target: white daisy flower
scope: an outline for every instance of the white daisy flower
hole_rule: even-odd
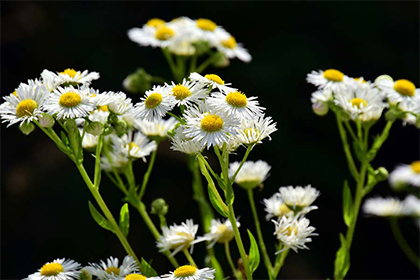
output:
[[[161,279],[172,280],[213,280],[215,277],[215,269],[208,268],[198,269],[197,267],[190,265],[179,266],[174,272],[172,272],[169,274],[163,275],[162,274]]]
[[[144,99],[142,97],[140,102],[135,105],[134,114],[136,118],[143,119],[150,121],[161,119],[169,111],[174,107],[175,101],[174,103],[175,97],[171,93],[171,89],[166,86],[153,86],[152,90],[146,91]]]
[[[240,143],[249,145],[254,144],[261,144],[263,139],[268,137],[270,141],[271,139],[270,134],[277,131],[276,125],[273,121],[271,117],[264,117],[264,115],[257,118],[249,120],[245,119],[242,119],[240,127],[237,130],[236,140]]]
[[[146,161],[145,157],[151,154],[157,147],[155,141],[149,141],[149,139],[140,132],[133,132],[131,131],[126,134],[120,137],[114,134],[110,137],[113,144],[114,152],[121,153],[130,158],[141,158]]]
[[[409,212],[406,205],[398,199],[390,197],[386,198],[377,197],[375,198],[370,198],[366,200],[363,206],[363,210],[366,214],[371,215],[385,217],[394,216],[398,217],[399,216],[403,216],[408,215]]]
[[[72,260],[63,258],[64,259],[57,259],[52,262],[47,263],[42,266],[36,273],[30,275],[23,280],[69,280],[78,278],[78,271],[81,267],[80,264]]]
[[[244,62],[249,63],[252,59],[252,58],[248,51],[243,47],[241,43],[237,43],[236,39],[232,35],[227,32],[220,32],[216,34],[218,42],[216,46],[216,48],[226,56],[226,57],[230,59],[237,58]]]
[[[185,126],[181,126],[176,129],[175,134],[171,139],[171,148],[172,150],[181,152],[187,154],[191,155],[195,155],[202,152],[203,148],[201,144],[201,143],[192,140],[187,138],[185,135]]]
[[[106,153],[105,154],[105,155],[101,157],[101,169],[106,171],[109,172],[114,170],[115,169],[118,171],[121,167],[125,165],[129,160],[128,156],[118,151],[113,151]]]
[[[79,128],[80,134],[82,137],[82,134],[83,136],[82,142],[82,147],[86,149],[91,149],[96,147],[98,142],[98,136],[93,135],[89,133],[85,132],[84,135],[83,134],[83,130],[84,129]]]
[[[420,161],[415,161],[410,164],[411,165],[403,164],[395,168],[391,173],[389,177],[389,181],[392,187],[396,189],[398,189],[403,186],[406,185],[411,185],[416,187],[420,187]]]
[[[48,113],[53,114],[57,114],[57,119],[66,118],[78,118],[82,117],[87,116],[96,109],[91,97],[85,93],[71,86],[63,88],[59,87],[50,94],[47,103],[44,107]]]
[[[258,186],[264,182],[268,176],[271,166],[264,161],[260,160],[255,162],[251,161],[246,161],[243,165],[241,169],[238,173],[235,179],[235,183],[242,187],[246,189],[252,189]],[[240,162],[232,162],[229,167],[229,178],[232,179],[232,178],[240,166]]]
[[[280,218],[286,215],[293,215],[293,211],[289,209],[282,199],[280,193],[275,193],[272,197],[263,200],[263,203],[265,207],[265,211],[267,212],[266,219],[267,221],[274,217]]]
[[[384,91],[390,103],[394,105],[401,102],[406,102],[411,100],[415,96],[420,94],[420,89],[416,89],[415,85],[411,81],[404,79],[394,81],[391,79],[380,79],[374,82],[377,87]]]
[[[89,116],[89,120],[93,122],[101,122],[99,123],[105,124],[107,121],[110,114],[109,110],[107,105],[99,107],[97,110],[92,111],[90,115]]]
[[[398,106],[402,111],[406,112],[405,116],[402,118],[404,126],[405,125],[407,124],[416,125],[416,121],[417,119],[420,115],[420,94],[416,95],[411,99],[403,100]]]
[[[102,261],[99,264],[95,263],[89,263],[89,266],[85,267],[85,270],[89,273],[95,276],[100,279],[111,279],[116,276],[124,277],[130,274],[138,272],[139,268],[137,263],[132,256],[126,256],[120,266],[119,263],[119,259],[111,257],[106,260],[106,262]]]
[[[299,212],[303,214],[307,213],[312,210],[317,209],[317,206],[310,206],[316,199],[320,195],[319,191],[309,185],[305,187],[299,186],[295,187],[291,186],[284,187],[280,187],[279,192],[285,204],[292,210]]]
[[[208,246],[208,248],[214,247],[215,243],[225,243],[230,241],[234,238],[234,234],[231,222],[227,219],[223,222],[222,222],[218,219],[212,219],[211,222],[210,232],[204,235],[204,239],[210,242]],[[238,221],[236,226],[240,227],[240,223]]]
[[[271,220],[275,225],[275,230],[274,234],[281,243],[286,247],[276,253],[276,254],[280,253],[286,249],[289,248],[297,252],[298,249],[310,249],[304,244],[312,241],[311,236],[315,236],[319,234],[314,233],[315,228],[309,225],[309,220],[304,217],[297,218],[292,216],[284,216],[277,221]]]
[[[200,18],[195,21],[196,27],[196,31],[197,35],[201,41],[208,41],[212,46],[216,46],[220,44],[218,38],[223,34],[228,33],[220,26],[219,26],[211,20],[202,18]]]
[[[149,22],[141,28],[133,28],[128,31],[128,36],[133,42],[137,43],[142,46],[147,46],[164,48],[169,46],[176,40],[180,33],[180,30],[178,30],[177,25],[172,23],[163,23],[159,21],[155,21],[153,22]]]
[[[171,93],[174,97],[174,103],[178,106],[183,105],[190,106],[194,102],[195,104],[198,100],[203,99],[208,96],[208,90],[203,88],[201,85],[195,82],[187,81],[184,79],[182,83],[178,84],[172,83],[172,85],[167,85],[170,89]]]
[[[45,68],[41,74],[41,79],[43,84],[48,90],[50,92],[54,91],[60,84],[61,86],[61,80],[58,75],[53,72],[46,69]]]
[[[193,141],[199,142],[201,146],[209,148],[212,146],[218,146],[220,147],[227,143],[229,139],[236,134],[237,127],[239,126],[239,119],[234,115],[229,116],[222,112],[215,113],[213,109],[206,106],[201,106],[198,108],[192,107],[185,111],[186,128],[185,133],[186,137]]]
[[[194,224],[193,220],[190,219],[180,225],[175,224],[169,227],[163,226],[162,229],[162,234],[160,238],[157,242],[157,246],[161,252],[173,249],[171,256],[173,256],[182,250],[190,248],[190,252],[192,252],[194,244],[205,240],[203,239],[195,240],[195,236],[199,226]]]
[[[418,217],[420,217],[420,199],[413,195],[408,195],[403,202],[409,214],[410,215]]]
[[[131,99],[127,97],[125,93],[121,92],[114,92],[110,91],[105,93],[96,94],[93,99],[97,107],[101,108],[104,111],[109,111],[117,115],[123,115],[130,112],[134,108]]]
[[[335,93],[342,91],[347,90],[349,86],[350,78],[345,75],[341,72],[335,69],[329,69],[324,71],[320,70],[318,72],[314,71],[307,75],[307,82],[311,83],[317,86],[321,89],[327,90],[331,90]]]
[[[74,70],[75,69],[68,68],[63,71],[58,73],[58,80],[60,81],[60,85],[67,85],[65,86],[71,85],[75,86],[80,84],[84,85],[88,85],[94,80],[100,79],[99,78],[99,73],[95,72],[88,72],[88,70],[86,70],[82,72]]]
[[[163,139],[167,137],[168,137],[168,131],[173,129],[178,122],[175,118],[171,117],[170,118],[166,120],[162,119],[156,121],[150,122],[149,121],[136,119],[133,124],[134,127],[140,131],[145,135],[152,139]]]
[[[218,75],[212,74],[208,74],[203,77],[203,76],[195,72],[190,74],[189,79],[198,83],[204,86],[207,86],[212,88],[210,89],[215,89],[216,88],[223,92],[230,93],[228,92],[236,91],[237,89],[229,87],[230,83],[225,83],[225,81],[221,79]]]
[[[206,102],[210,105],[214,107],[216,111],[227,112],[228,115],[235,115],[241,118],[250,119],[254,119],[257,117],[263,116],[263,111],[266,108],[260,107],[256,97],[247,97],[243,92],[237,91],[233,91],[228,93],[223,92],[214,92],[211,97],[207,98]]]
[[[376,88],[368,87],[360,87],[353,91],[344,91],[336,92],[336,99],[334,100],[335,104],[342,108],[346,112],[350,115],[353,120],[358,119],[364,122],[375,120],[379,119],[386,105],[383,101],[383,99],[379,92]]]
[[[45,86],[41,85],[30,80],[27,84],[21,83],[17,89],[15,93],[3,97],[5,101],[0,107],[0,115],[4,122],[9,122],[8,126],[12,125],[16,123],[28,123],[34,120],[38,120],[42,113],[42,109],[47,101],[49,93]]]
[[[110,278],[112,280],[158,280],[162,278],[158,277],[147,277],[138,273],[131,273],[133,274],[128,274],[128,275],[123,277],[117,276],[112,275]]]
[[[333,94],[331,90],[319,90],[313,93],[312,94],[311,99],[313,111],[318,115],[322,116],[328,113],[329,107],[328,102],[333,100]]]

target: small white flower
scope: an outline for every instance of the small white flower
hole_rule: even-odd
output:
[[[257,162],[250,161],[246,161],[238,173],[235,179],[235,183],[246,189],[251,189],[256,187],[263,183],[266,179],[271,168],[272,167],[262,160],[255,161]],[[233,179],[232,178],[240,166],[240,162],[232,162],[229,167],[229,178]]]
[[[57,259],[52,262],[47,263],[42,266],[36,273],[30,275],[23,280],[65,280],[78,279],[78,271],[81,267],[80,264],[72,260],[63,258],[64,259]]]
[[[203,76],[195,72],[190,74],[189,79],[198,83],[202,85],[203,86],[211,87],[211,89],[216,89],[216,88],[223,92],[230,93],[228,92],[236,91],[237,89],[229,87],[230,83],[225,83],[225,81],[221,79],[218,75],[212,74],[208,74],[203,77]]]
[[[85,267],[85,270],[89,273],[101,279],[113,279],[115,276],[124,277],[130,274],[138,272],[139,268],[137,263],[132,256],[126,256],[123,260],[122,264],[120,266],[118,258],[109,257],[106,262],[102,261],[98,264],[96,263],[89,263],[89,266]]]
[[[337,70],[333,69],[329,69],[324,71],[320,70],[318,72],[314,71],[307,75],[307,81],[324,90],[331,90],[335,93],[346,90],[348,89],[351,78],[348,77],[341,72]]]
[[[248,145],[255,144],[261,144],[263,139],[268,137],[270,141],[271,139],[270,134],[277,131],[276,125],[273,121],[271,117],[264,117],[264,115],[257,118],[249,120],[245,119],[242,119],[240,127],[237,129],[237,133],[236,138],[239,143]]]
[[[409,102],[416,96],[420,95],[420,89],[416,89],[415,85],[411,81],[404,79],[402,79],[395,81],[391,79],[380,79],[375,82],[376,86],[382,90],[386,95],[390,103],[394,105],[398,103],[402,103]]]
[[[48,90],[50,92],[54,91],[61,83],[61,80],[58,75],[51,71],[44,69],[42,73],[41,74],[41,79],[43,84]]]
[[[403,202],[410,216],[411,215],[420,218],[420,199],[413,195],[408,195]]]
[[[82,117],[87,116],[96,109],[91,97],[85,93],[71,86],[65,88],[59,87],[50,94],[47,104],[44,107],[48,113],[53,114],[57,114],[57,119],[66,118],[78,118]]]
[[[319,191],[309,185],[305,187],[299,186],[295,187],[291,186],[284,187],[280,187],[279,192],[285,204],[292,210],[298,211],[302,213],[302,214],[307,213],[312,210],[317,209],[317,206],[310,206],[316,199],[320,195]]]
[[[157,246],[161,252],[173,249],[171,256],[173,256],[182,250],[190,248],[191,253],[192,252],[194,244],[205,240],[203,239],[195,240],[195,236],[199,226],[194,224],[193,220],[190,219],[180,225],[175,224],[169,227],[162,227],[162,234],[160,238],[157,242]]]
[[[122,154],[130,158],[141,158],[146,161],[145,157],[151,154],[157,147],[155,141],[149,141],[149,139],[140,132],[133,132],[131,131],[126,134],[120,137],[116,135],[111,135],[111,140],[113,144],[114,151]]]
[[[111,91],[98,94],[100,93],[94,95],[93,99],[97,107],[98,107],[104,111],[109,111],[117,115],[123,115],[129,112],[133,109],[133,105],[131,99],[127,97],[125,93],[121,92],[114,92]]]
[[[284,216],[285,215],[293,215],[293,211],[291,211],[281,198],[281,194],[276,192],[273,196],[268,199],[263,199],[263,203],[265,206],[265,211],[267,212],[266,219],[267,221],[274,217],[280,218]]]
[[[222,222],[218,219],[212,219],[211,222],[210,232],[204,235],[204,239],[210,242],[208,248],[212,247],[217,243],[225,243],[230,241],[234,238],[234,234],[231,222],[227,219],[223,222]],[[240,227],[240,223],[238,221],[236,226]]]
[[[197,267],[190,265],[179,266],[174,272],[169,273],[171,274],[162,275],[160,279],[171,280],[213,280],[215,276],[215,269],[208,268],[198,269]]]
[[[58,77],[59,82],[60,80],[60,85],[75,85],[73,86],[80,84],[84,85],[88,85],[94,80],[100,79],[99,78],[99,73],[95,72],[90,72],[90,73],[86,70],[82,72],[74,70],[74,69],[70,68],[66,69],[62,72],[57,73]]]
[[[141,102],[137,103],[134,112],[135,117],[141,119],[145,119],[149,121],[152,121],[160,119],[169,111],[175,106],[174,97],[171,93],[171,89],[166,86],[153,86],[152,90],[146,91],[144,98],[141,98]]]
[[[405,204],[400,201],[399,199],[390,197],[386,198],[377,197],[375,198],[370,198],[366,200],[363,206],[363,210],[366,214],[370,215],[386,217],[391,216],[404,216],[408,214],[408,210]]]
[[[217,50],[221,52],[228,58],[230,59],[237,58],[244,62],[249,63],[252,59],[252,58],[248,51],[243,47],[241,43],[237,43],[236,39],[232,35],[225,31],[223,32],[217,32],[216,35],[218,43],[216,46]]]
[[[312,93],[311,99],[313,111],[318,115],[322,116],[328,113],[329,107],[328,102],[333,100],[333,94],[331,90],[319,90]]]
[[[157,22],[159,21],[151,22],[150,21],[141,28],[133,28],[128,31],[128,37],[133,41],[137,43],[142,46],[148,46],[164,48],[169,46],[175,42],[176,42],[182,31],[178,28],[179,26],[175,24],[171,23],[167,23],[163,21]]]
[[[304,217],[297,218],[292,216],[284,216],[277,221],[271,220],[275,225],[275,230],[274,234],[280,242],[282,242],[285,248],[275,253],[277,254],[289,248],[297,252],[298,249],[310,249],[304,244],[313,241],[309,236],[315,236],[319,234],[314,233],[315,228],[309,225],[309,220]]]
[[[185,126],[181,126],[176,129],[175,134],[171,139],[172,146],[171,147],[172,150],[177,151],[191,155],[195,155],[202,152],[203,148],[201,144],[201,143],[192,140],[187,138],[185,135]]]
[[[171,117],[167,120],[161,119],[156,121],[148,122],[150,121],[136,119],[133,124],[134,127],[140,131],[145,135],[151,138],[165,138],[168,136],[167,134],[169,130],[173,129],[177,122],[178,122],[175,118]]]
[[[420,161],[415,161],[410,164],[411,165],[404,164],[400,165],[394,169],[391,173],[389,177],[389,181],[392,187],[397,189],[405,185],[411,185],[416,187],[420,187]]]
[[[86,132],[85,132],[84,136],[83,133],[83,129],[79,128],[80,134],[83,135],[82,144],[82,147],[86,149],[91,149],[96,147],[98,142],[98,136],[95,136]]]
[[[174,102],[177,106],[184,105],[188,106],[192,105],[192,103],[204,98],[208,96],[208,90],[202,87],[203,86],[195,82],[187,81],[184,79],[182,83],[178,84],[172,83],[172,85],[167,85],[170,89],[171,93],[174,97]]]

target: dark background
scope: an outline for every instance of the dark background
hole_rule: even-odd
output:
[[[149,18],[158,17],[167,20],[184,15],[193,18],[208,18],[223,26],[248,48],[254,60],[248,65],[234,59],[228,68],[211,70],[251,96],[258,95],[261,103],[279,124],[273,140],[255,148],[250,160],[264,159],[272,166],[272,171],[263,191],[255,194],[257,202],[270,196],[281,186],[311,184],[322,192],[315,204],[320,208],[307,216],[320,235],[309,244],[310,249],[290,254],[279,278],[324,278],[333,276],[333,261],[339,244],[338,233],[345,230],[341,215],[341,191],[344,179],[350,179],[333,115],[319,117],[311,112],[310,94],[316,89],[305,81],[306,74],[312,70],[331,68],[339,69],[350,76],[372,80],[383,73],[398,78],[407,78],[419,86],[419,5],[415,2],[174,2],[89,2],[1,2],[1,95],[11,94],[21,81],[38,77],[43,69],[59,71],[69,68],[101,72],[101,79],[93,83],[93,87],[103,90],[121,91],[123,79],[141,65],[150,73],[171,79],[168,66],[158,49],[142,48],[129,40],[125,33],[129,28],[142,26]],[[72,258],[84,264],[98,261],[111,255],[122,258],[125,254],[116,237],[98,226],[89,215],[87,201],[93,199],[73,164],[38,130],[27,137],[21,134],[16,125],[8,129],[1,125],[2,177],[1,204],[1,279],[20,279],[35,271],[45,263],[59,257]],[[352,265],[347,278],[419,278],[418,271],[407,259],[394,240],[386,220],[360,217],[352,249]],[[179,223],[190,217],[199,220],[196,204],[192,199],[189,174],[184,155],[170,151],[168,142],[161,146],[145,199],[149,203],[157,197],[164,197],[170,205],[169,223]],[[413,126],[404,127],[397,121],[373,165],[391,170],[399,163],[408,163],[419,159],[419,131]],[[138,255],[153,260],[154,267],[162,274],[172,269],[164,257],[157,252],[154,240],[137,213],[131,210],[131,228],[129,240]],[[100,190],[116,217],[122,204],[120,192],[105,178]],[[241,218],[243,235],[246,226],[255,231],[244,191],[237,189],[236,212]],[[418,231],[409,219],[402,221],[402,230],[411,246],[418,248]],[[274,255],[272,223],[261,221],[270,253]],[[388,182],[382,182],[371,195],[392,195]],[[198,244],[193,255],[201,266],[205,245]],[[145,170],[145,165],[139,160],[134,167],[139,179]],[[262,264],[254,276],[261,279],[266,275]],[[217,253],[225,265],[223,249],[216,246]],[[262,220],[265,214],[261,204],[258,209]],[[87,156],[87,168],[92,169],[91,159]],[[378,133],[383,126],[382,122],[373,131]],[[182,262],[186,261],[181,254],[177,258]],[[132,96],[137,103],[139,96]],[[242,155],[231,160],[239,160]]]

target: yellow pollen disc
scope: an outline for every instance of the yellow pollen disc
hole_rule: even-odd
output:
[[[324,79],[325,78],[330,81],[339,82],[343,81],[344,75],[343,73],[337,70],[333,69],[328,69],[323,72]]]
[[[16,115],[19,117],[28,116],[32,115],[34,111],[38,106],[38,105],[34,100],[30,99],[27,99],[20,101],[16,108]]]
[[[420,161],[416,161],[412,163],[411,164],[410,166],[413,171],[414,172],[418,174],[420,174]]]
[[[180,236],[185,237],[190,240],[193,241],[194,239],[194,238],[191,234],[183,232],[177,232],[176,234]]]
[[[159,27],[158,27],[155,33],[155,38],[162,41],[167,40],[171,38],[175,35],[175,31],[172,29],[164,25]]]
[[[212,81],[218,83],[216,84],[224,85],[224,81],[217,75],[213,74],[208,74],[204,76],[206,77],[204,78],[206,78]]]
[[[129,151],[130,151],[135,148],[137,149],[141,149],[140,148],[136,143],[132,142],[131,141],[128,145],[129,147]]]
[[[44,265],[43,265],[41,269],[40,274],[43,276],[54,276],[59,274],[59,273],[64,271],[63,267],[61,264],[57,263],[48,263]]]
[[[66,74],[71,77],[74,78],[77,73],[77,71],[73,69],[69,68],[65,69],[62,73],[61,71],[60,74]]]
[[[240,92],[230,92],[226,97],[226,102],[235,107],[241,108],[246,106],[247,104],[247,99],[246,95]]]
[[[225,47],[230,49],[234,49],[237,45],[237,43],[234,37],[232,36],[231,35],[228,39],[224,40],[221,41],[221,44]]]
[[[68,92],[64,94],[59,98],[59,104],[62,106],[70,108],[70,107],[74,107],[81,103],[81,96],[78,94],[74,92]]]
[[[215,115],[206,115],[201,121],[201,127],[204,131],[209,132],[213,132],[218,131],[221,129],[222,129],[224,123],[222,119],[219,116]]]
[[[105,112],[109,112],[108,106],[106,105],[102,106],[97,109]]]
[[[288,213],[292,211],[287,207],[287,206],[284,202],[281,206],[280,204],[279,211],[280,215],[283,215]]]
[[[182,100],[190,96],[191,96],[191,91],[186,87],[180,84],[177,84],[173,89],[173,97],[174,95],[177,100]]]
[[[174,275],[177,277],[183,277],[192,276],[196,273],[197,269],[196,267],[189,265],[185,265],[180,267],[179,267],[174,271]]]
[[[351,100],[350,101],[352,105],[353,108],[355,106],[360,109],[362,106],[362,104],[364,108],[367,107],[368,104],[364,99],[360,98],[355,98]]]
[[[162,25],[165,25],[165,21],[162,20],[158,18],[152,18],[154,19],[150,19],[146,24],[146,25],[151,26],[156,28]]]
[[[17,97],[17,94],[16,90],[11,94]]]
[[[208,19],[199,18],[196,22],[197,25],[200,29],[208,31],[214,31],[216,29],[217,25],[212,21]]]
[[[130,274],[126,276],[125,279],[126,280],[144,280],[148,279],[144,276],[139,274]]]
[[[113,274],[118,276],[120,272],[120,269],[116,267],[112,266],[110,267],[109,267],[104,271],[111,275]]]
[[[296,236],[298,232],[297,228],[293,227],[294,226],[289,226],[285,232],[285,234],[289,236],[292,235],[293,232]]]
[[[394,89],[399,93],[402,95],[407,96],[414,96],[415,94],[415,86],[411,81],[404,79],[399,79],[401,80],[397,80],[394,84]]]
[[[150,109],[157,107],[162,101],[162,95],[158,93],[153,93],[148,96],[145,101],[145,106]]]

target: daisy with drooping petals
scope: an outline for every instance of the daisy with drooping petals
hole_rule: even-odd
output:
[[[393,217],[406,216],[409,212],[406,206],[403,202],[396,198],[391,197],[385,198],[378,197],[374,198],[370,198],[366,200],[363,206],[363,210],[366,214],[376,216],[389,217]]]
[[[204,86],[211,87],[211,89],[215,89],[216,88],[223,92],[227,92],[228,93],[234,91],[238,90],[237,89],[229,87],[230,83],[225,83],[225,81],[221,79],[218,75],[212,74],[208,74],[204,76],[204,77],[199,74],[194,72],[190,74],[189,79],[203,85]]]
[[[270,134],[277,131],[276,125],[273,121],[271,117],[264,117],[264,115],[254,119],[249,119],[251,120],[242,119],[240,127],[237,129],[237,133],[236,138],[239,143],[248,145],[255,144],[261,144],[263,139],[267,138],[267,137],[271,140]]]
[[[77,89],[72,86],[63,88],[59,87],[50,94],[47,104],[44,107],[48,113],[53,114],[57,114],[57,119],[66,118],[78,118],[82,117],[87,116],[96,109],[95,105],[92,100],[92,98],[85,93]]]
[[[63,258],[64,259],[57,259],[52,262],[47,263],[42,266],[36,273],[30,275],[23,280],[69,280],[78,278],[78,271],[81,267],[80,264],[72,260]]]
[[[408,165],[407,164],[403,164],[394,169],[391,173],[389,177],[389,181],[392,187],[398,189],[403,186],[406,185],[411,185],[416,187],[420,187],[420,161],[415,161]]]
[[[147,156],[157,148],[155,141],[150,141],[146,136],[139,132],[133,132],[131,131],[126,134],[120,137],[116,135],[111,135],[111,140],[113,144],[114,152],[121,153],[130,158],[141,158],[146,161],[145,157]]]
[[[103,111],[108,111],[113,113],[117,115],[123,115],[129,112],[133,109],[131,98],[128,98],[124,92],[114,92],[110,91],[105,93],[96,94],[93,99],[97,107]]]
[[[208,248],[214,247],[215,243],[225,243],[230,241],[234,238],[234,234],[231,222],[227,219],[223,222],[222,222],[218,219],[212,219],[211,222],[210,232],[204,235],[204,239],[210,242],[208,246]],[[236,226],[240,227],[240,223],[238,221]]]
[[[339,92],[344,91],[349,88],[349,82],[350,78],[345,75],[341,72],[335,69],[329,69],[324,71],[320,70],[318,72],[314,71],[307,75],[307,81],[317,86],[321,89],[327,90],[331,90],[335,93]]]
[[[208,96],[208,90],[203,88],[201,85],[195,82],[187,81],[184,79],[182,83],[178,84],[172,83],[172,85],[168,85],[175,100],[174,101],[177,106],[184,105],[188,106],[195,102]]]
[[[174,272],[169,273],[171,274],[162,275],[160,279],[173,280],[213,280],[215,276],[215,269],[208,268],[198,269],[197,267],[190,265],[179,266]]]
[[[245,162],[235,178],[235,183],[242,187],[246,189],[252,189],[258,186],[264,182],[268,176],[271,166],[264,161],[259,160],[255,162],[251,161]],[[240,162],[232,162],[229,167],[229,178],[233,179],[232,178],[237,171],[240,165]]]
[[[203,150],[201,143],[192,140],[187,138],[185,134],[185,126],[181,126],[176,129],[175,134],[171,139],[171,149],[175,151],[177,151],[191,155],[195,155],[202,152]]]
[[[263,200],[263,204],[265,205],[265,211],[267,212],[266,219],[267,221],[274,217],[281,218],[286,215],[293,215],[293,211],[289,209],[282,199],[280,193],[275,193],[272,197]]]
[[[181,251],[190,248],[190,252],[192,252],[194,244],[205,240],[203,239],[195,240],[195,236],[199,226],[194,224],[193,220],[190,219],[180,225],[175,224],[169,227],[163,226],[162,229],[162,234],[160,238],[157,242],[157,246],[161,252],[173,249],[174,250],[171,255],[172,256]]]
[[[216,35],[218,43],[216,46],[217,50],[221,52],[228,58],[230,59],[237,58],[242,61],[247,63],[251,61],[253,59],[252,58],[248,51],[243,47],[241,43],[237,43],[236,39],[232,35],[225,31],[226,32],[217,32]]]
[[[152,121],[160,119],[169,111],[174,107],[174,97],[171,93],[170,88],[165,86],[153,86],[152,90],[146,91],[144,98],[141,98],[141,102],[137,103],[134,110],[134,115],[136,118],[145,119],[149,121]]]
[[[42,73],[41,74],[41,79],[42,83],[48,90],[50,92],[54,91],[58,86],[62,83],[60,77],[59,79],[58,75],[51,71],[44,69]]]
[[[119,263],[119,259],[111,257],[106,260],[106,262],[102,261],[99,264],[95,263],[89,263],[89,266],[84,268],[87,272],[101,279],[111,279],[116,276],[120,277],[124,277],[130,274],[138,272],[139,268],[137,263],[132,256],[126,256],[120,266]]]
[[[168,131],[173,129],[178,121],[175,118],[171,117],[170,118],[166,120],[162,119],[155,121],[151,122],[143,120],[136,119],[133,124],[134,127],[140,131],[145,135],[152,139],[163,139],[167,137],[168,135]]]
[[[377,87],[384,91],[387,97],[391,104],[403,103],[411,101],[413,97],[420,94],[420,89],[416,89],[416,86],[411,81],[404,79],[400,79],[395,81],[391,78],[385,79],[378,79],[375,83]]]
[[[89,133],[85,132],[83,136],[83,133],[83,129],[79,128],[80,135],[84,137],[83,138],[82,141],[82,147],[86,149],[91,149],[96,147],[98,142],[98,136],[93,135]]]
[[[310,206],[316,199],[320,194],[319,191],[309,185],[305,187],[299,186],[295,187],[291,186],[284,187],[280,187],[279,192],[284,202],[291,210],[299,212],[303,214],[318,208],[315,206]]]
[[[47,89],[43,85],[36,83],[33,81],[29,81],[29,84],[21,83],[17,89],[15,95],[14,93],[3,97],[6,101],[0,107],[0,115],[4,122],[9,122],[8,126],[12,125],[16,123],[28,123],[34,120],[37,120],[39,116],[41,116],[42,111],[42,107],[46,104],[49,93]]]
[[[315,228],[309,225],[310,223],[308,219],[303,217],[298,218],[291,216],[284,216],[277,221],[271,220],[275,225],[275,231],[274,233],[279,241],[283,243],[284,248],[276,253],[277,254],[289,248],[297,252],[298,249],[309,249],[305,244],[312,241],[311,236],[315,236],[319,234],[314,233]]]

